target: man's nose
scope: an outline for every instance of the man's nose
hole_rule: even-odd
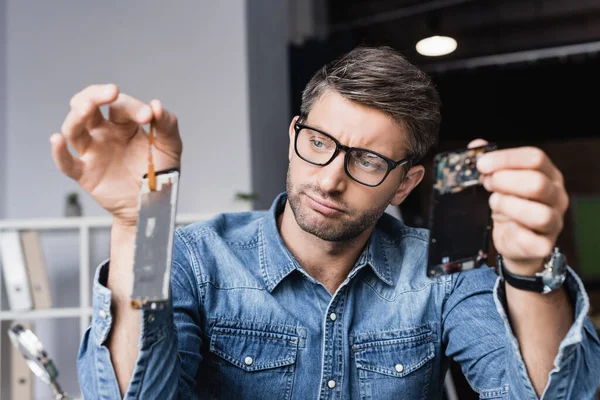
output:
[[[339,152],[329,165],[322,166],[317,176],[318,184],[323,191],[330,192],[343,191],[346,186],[348,177],[344,168],[345,152]]]

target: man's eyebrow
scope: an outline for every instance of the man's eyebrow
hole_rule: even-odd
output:
[[[321,132],[333,137],[339,142],[343,145],[346,145],[340,141],[337,137],[328,131],[320,127],[308,122],[308,120],[301,121],[301,119],[300,118],[297,122],[310,128],[312,128],[321,131]],[[394,158],[384,154],[383,152],[374,150],[370,148],[360,147],[353,147],[351,148],[366,150],[377,155],[382,155],[392,160],[396,160]],[[352,146],[347,146],[350,147]]]

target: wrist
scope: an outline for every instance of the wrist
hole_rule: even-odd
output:
[[[505,269],[514,274],[532,276],[544,270],[545,263],[544,259],[539,258],[541,259],[522,261],[517,261],[506,258],[503,258],[504,266]]]
[[[564,254],[560,252],[559,248],[555,247],[551,255],[545,260],[543,260],[543,269],[536,271],[536,264],[532,262],[525,265],[521,265],[521,270],[517,273],[510,270],[501,254],[497,255],[497,271],[500,276],[501,281],[507,283],[514,288],[546,294],[551,292],[561,287],[566,277],[567,262]],[[519,267],[513,262],[512,268],[515,269]]]
[[[110,262],[108,274],[107,285],[112,292],[113,301],[120,303],[124,303],[129,301],[133,282],[133,267],[135,244],[136,226],[132,226],[128,224],[123,225],[115,220],[111,228],[110,245]]]

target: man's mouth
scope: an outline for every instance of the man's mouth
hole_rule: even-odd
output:
[[[325,215],[332,216],[341,214],[345,212],[344,209],[335,203],[322,199],[318,197],[314,197],[306,194],[307,199],[308,197],[309,204],[313,209]]]

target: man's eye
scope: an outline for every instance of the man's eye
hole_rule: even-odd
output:
[[[371,168],[376,167],[373,164],[365,159],[361,159],[360,161],[359,159],[360,164],[365,167]]]
[[[325,145],[322,142],[316,139],[313,139],[312,142],[313,142],[313,146],[319,148],[321,148]]]

